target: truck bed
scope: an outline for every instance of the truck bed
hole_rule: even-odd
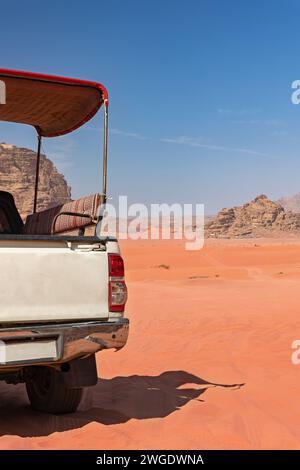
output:
[[[1,263],[0,286],[0,323],[24,323],[81,320],[104,320],[108,318],[108,270],[107,245],[110,244],[112,251],[117,250],[117,244],[115,239],[107,237],[100,238],[96,237],[64,236],[0,235],[0,259]]]

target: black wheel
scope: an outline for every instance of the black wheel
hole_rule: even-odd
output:
[[[81,400],[83,389],[81,388],[68,388],[63,381],[61,375],[63,373],[58,371],[53,368],[43,366],[45,367],[32,367],[30,373],[26,374],[25,380],[28,397],[31,404],[32,408],[38,411],[55,414],[70,413],[76,411],[77,408]]]

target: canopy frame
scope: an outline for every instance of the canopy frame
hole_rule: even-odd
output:
[[[33,209],[33,213],[36,213],[37,211],[37,202],[38,192],[39,180],[40,160],[41,148],[42,138],[38,133],[38,143],[37,154],[36,165],[35,184],[34,192]]]
[[[102,177],[102,189],[103,203],[105,204],[107,196],[107,160],[108,138],[108,93],[105,87],[100,83],[51,75],[40,74],[28,72],[4,69],[0,69],[0,80],[6,84],[5,79],[7,80],[8,84],[7,88],[8,94],[6,102],[9,103],[10,98],[9,91],[11,84],[15,92],[13,96],[20,105],[20,110],[16,109],[16,114],[10,112],[1,119],[1,112],[4,108],[0,109],[0,120],[23,123],[32,125],[36,129],[38,141],[35,176],[35,182],[33,204],[33,213],[37,212],[42,137],[54,137],[64,135],[77,129],[90,120],[98,111],[103,104],[104,110],[103,162]],[[55,113],[51,112],[51,108],[52,102],[48,100],[45,112],[36,111],[36,103],[40,105],[44,96],[49,97],[54,90],[56,84],[61,96],[64,97],[62,90],[66,90],[66,96],[70,91],[70,87],[76,87],[75,94],[75,98],[78,98],[78,105],[72,101],[72,94],[65,100],[66,104],[66,109],[62,108],[65,112],[58,115],[58,121],[54,120]],[[32,111],[24,105],[21,94],[16,86],[16,79],[20,79],[20,89],[23,83],[23,88],[27,94],[27,104],[29,103],[30,91],[36,92],[37,100],[32,106]],[[79,120],[76,120],[76,106],[80,108],[80,112],[78,116]],[[47,87],[45,92],[45,84],[49,84],[49,90],[47,95]],[[57,99],[58,94],[53,93],[53,99]],[[28,85],[28,81],[32,81],[32,89]],[[35,122],[40,117],[41,122]],[[49,116],[48,123],[46,117]],[[57,101],[60,105],[61,110],[61,103]],[[52,130],[51,125],[54,126]]]

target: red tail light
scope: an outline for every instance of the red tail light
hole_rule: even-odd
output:
[[[122,257],[118,254],[108,254],[109,266],[109,276],[112,277],[124,277],[124,263]]]
[[[124,312],[125,306],[127,299],[127,288],[124,279],[124,263],[122,257],[118,254],[108,254],[109,280],[109,311],[114,312]]]

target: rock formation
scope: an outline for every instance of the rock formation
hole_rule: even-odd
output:
[[[23,219],[32,211],[35,180],[36,154],[34,151],[24,148],[2,143],[0,146],[0,190],[4,190],[13,194],[19,211]],[[54,165],[45,155],[41,155],[39,181],[38,204],[38,210],[42,210],[70,200],[71,198],[71,190],[66,181],[63,175],[59,173]]]
[[[270,200],[264,195],[260,195],[249,203],[236,207],[223,209],[218,213],[216,217],[205,225],[205,232],[207,237],[225,238],[238,237],[247,237],[275,235],[279,235],[285,232],[298,232],[300,235],[300,214],[296,214],[285,210],[281,205]]]

